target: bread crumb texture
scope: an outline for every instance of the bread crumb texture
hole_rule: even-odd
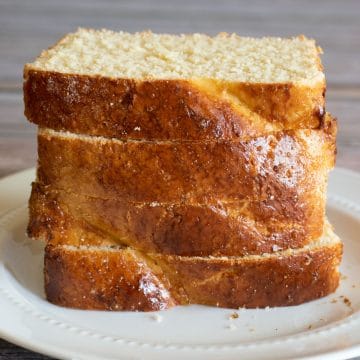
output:
[[[70,74],[97,75],[114,78],[151,79],[215,79],[227,81],[271,83],[302,83],[306,84],[325,80],[319,56],[319,49],[313,40],[300,36],[288,39],[272,37],[257,38],[241,37],[235,34],[221,33],[213,37],[202,34],[181,35],[159,34],[148,32],[130,33],[105,30],[79,29],[78,31],[67,35],[53,47],[45,51],[31,64],[26,65],[28,69],[44,71],[51,71]]]

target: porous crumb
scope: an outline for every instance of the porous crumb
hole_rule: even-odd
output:
[[[281,39],[274,37],[258,38],[240,37],[234,34],[219,34],[213,37],[201,34],[183,35],[154,34],[150,32],[137,33],[115,32],[104,30],[79,29],[76,33],[69,34],[60,41],[57,45],[46,51],[32,64],[32,68],[65,73],[72,73],[107,76],[114,78],[123,78],[146,79],[152,78],[163,79],[208,79],[212,78],[242,82],[281,83],[311,83],[317,80],[323,81],[324,76],[318,64],[319,60],[318,51],[314,41],[304,38],[296,37],[289,39]]]

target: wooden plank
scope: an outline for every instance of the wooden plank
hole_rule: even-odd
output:
[[[148,29],[159,32],[203,32],[214,34],[221,31],[236,32],[243,35],[258,36],[270,35],[281,36],[290,36],[302,33],[317,39],[325,51],[323,58],[329,84],[360,84],[360,2],[356,0],[348,0],[345,4],[336,0],[290,2],[286,0],[268,1],[264,0],[240,1],[231,0],[215,1],[200,1],[184,0],[180,2],[161,0],[148,1],[144,0],[107,1],[100,2],[93,0],[52,2],[40,0],[26,2],[20,1],[2,0],[0,15],[1,30],[0,35],[0,87],[20,88],[23,64],[38,55],[41,50],[51,45],[64,34],[80,26],[100,28],[104,27],[119,30],[136,31]]]
[[[32,125],[26,121],[23,112],[22,93],[0,93],[0,106],[1,110],[0,125],[0,177],[10,174],[19,170],[35,166],[36,162],[36,126]]]

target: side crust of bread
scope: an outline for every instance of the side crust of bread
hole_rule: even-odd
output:
[[[335,141],[336,123],[330,120],[326,124],[326,128],[315,130],[290,130],[236,142],[158,142],[132,141],[126,142],[95,137],[75,135],[41,128],[38,137],[38,181],[44,184],[94,197],[121,199],[125,201],[143,202],[198,203],[213,203],[219,200],[226,201],[234,201],[249,198],[253,200],[272,199],[287,206],[316,203],[323,207],[328,170],[333,167],[336,147]]]
[[[57,130],[122,139],[173,140],[185,139],[190,140],[225,140],[242,139],[280,130],[314,128],[319,128],[325,115],[324,106],[325,83],[322,81],[311,86],[287,83],[241,83],[202,79],[194,80],[148,80],[114,79],[106,77],[69,74],[36,70],[27,65],[24,71],[24,92],[25,114],[29,121],[41,126]]]
[[[47,298],[52,303],[63,306],[84,309],[148,311],[169,308],[176,304],[200,304],[231,308],[245,307],[250,308],[272,306],[286,306],[300,304],[329,294],[337,288],[339,281],[338,267],[343,247],[339,242],[315,248],[303,249],[289,254],[242,258],[194,258],[158,255],[143,255],[131,249],[57,246],[47,245],[45,255],[45,287]]]
[[[166,309],[178,304],[168,290],[170,286],[161,273],[159,278],[154,269],[151,268],[132,251],[124,249],[114,250],[105,248],[97,252],[78,248],[69,249],[58,247],[47,246],[45,250],[45,264],[44,268],[45,280],[45,290],[48,300],[58,305],[89,310],[111,310],[150,311]]]
[[[42,238],[52,245],[93,246],[126,245],[145,252],[190,256],[238,256],[267,253],[289,248],[299,248],[320,237],[323,233],[324,221],[323,207],[315,206],[309,212],[302,212],[296,207],[274,206],[275,202],[261,201],[241,201],[229,204],[204,205],[145,203],[129,203],[116,199],[102,199],[56,189],[33,182],[31,196],[29,202],[30,217],[28,227],[29,237]]]

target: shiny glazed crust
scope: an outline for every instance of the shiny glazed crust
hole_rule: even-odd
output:
[[[188,256],[239,256],[253,254],[269,253],[283,249],[302,247],[322,235],[324,222],[323,207],[318,204],[303,214],[296,206],[291,207],[271,201],[241,201],[228,204],[219,203],[212,205],[144,203],[129,203],[115,199],[102,199],[56,189],[33,182],[31,197],[29,203],[30,216],[28,228],[29,237],[42,238],[52,245],[65,244],[74,246],[89,245],[101,246],[108,245],[125,245],[147,252]]]
[[[286,83],[242,83],[200,79],[196,80],[134,80],[60,73],[36,70],[27,65],[24,71],[24,91],[25,115],[30,121],[43,127],[83,134],[97,135],[122,139],[175,140],[181,139],[194,140],[218,140],[243,139],[285,129],[293,129],[318,128],[321,124],[324,114],[324,103],[325,85],[323,81],[309,85]]]
[[[116,310],[149,311],[166,309],[178,304],[167,289],[171,287],[161,273],[159,278],[154,269],[150,268],[132,250],[117,250],[107,249],[98,252],[90,251],[84,249],[68,250],[58,247],[47,246],[45,252],[45,289],[48,300],[56,304],[68,307],[97,310]]]
[[[52,303],[63,306],[84,309],[125,310],[149,311],[168,308],[176,304],[200,304],[231,308],[246,307],[250,308],[272,306],[285,306],[298,304],[327,295],[337,288],[339,281],[338,267],[342,251],[341,243],[337,242],[329,245],[323,245],[318,248],[299,251],[291,254],[244,258],[193,258],[158,255],[143,255],[129,248],[120,249],[55,246],[47,245],[45,255],[45,287],[47,298]]]
[[[275,201],[280,206],[297,207],[307,212],[307,206],[319,206],[320,211],[324,209],[325,189],[329,169],[334,166],[336,123],[328,117],[323,129],[315,130],[289,130],[247,140],[234,142],[159,142],[133,141],[126,142],[86,136],[75,136],[71,134],[40,129],[38,139],[38,181],[45,185],[52,185],[58,189],[64,189],[90,196],[108,199],[120,199],[124,201],[146,202],[195,203],[214,203],[219,200],[229,202],[243,199]]]

